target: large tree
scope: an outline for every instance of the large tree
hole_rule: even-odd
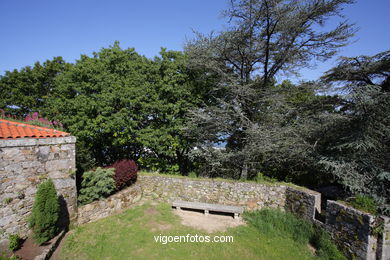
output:
[[[249,172],[258,170],[253,166],[258,158],[252,157],[247,146],[252,142],[251,137],[262,122],[260,110],[264,108],[261,98],[265,91],[275,83],[275,78],[280,72],[296,73],[298,69],[310,65],[316,60],[325,60],[333,56],[338,48],[345,45],[354,32],[353,26],[345,21],[340,22],[335,28],[327,30],[324,26],[326,21],[331,17],[339,15],[344,4],[351,4],[352,0],[308,0],[304,1],[292,0],[231,0],[229,9],[224,12],[229,21],[230,28],[215,35],[205,36],[198,33],[195,40],[187,44],[186,49],[192,65],[197,68],[201,67],[216,75],[219,80],[214,93],[218,100],[218,105],[207,106],[193,113],[193,124],[192,133],[198,140],[197,157],[213,157],[219,161],[214,168],[223,169],[223,161],[239,167],[241,178],[247,178]],[[226,149],[220,150],[215,150],[214,145],[218,143],[226,143]]]
[[[373,56],[361,56],[350,58],[343,57],[337,66],[326,73],[322,78],[329,88],[344,95],[344,102],[339,106],[340,116],[337,120],[329,120],[328,126],[326,130],[327,134],[323,141],[326,147],[321,153],[322,159],[321,163],[347,188],[354,193],[361,193],[368,194],[376,198],[385,213],[390,214],[390,163],[390,92],[389,88],[390,78],[390,51],[386,51]]]
[[[60,74],[70,69],[71,64],[66,62],[60,57],[54,57],[52,60],[48,60],[42,63],[36,62],[33,67],[29,66],[24,67],[19,70],[6,71],[4,76],[0,76],[0,108],[16,116],[22,117],[31,112],[41,112],[43,107],[47,101],[49,96],[54,90],[55,87],[54,82],[55,78]]]
[[[267,89],[260,99],[263,105],[260,112],[261,116],[261,123],[259,124],[249,132],[251,141],[247,146],[248,152],[258,158],[258,167],[265,175],[285,181],[290,181],[304,185],[315,186],[332,183],[335,179],[323,166],[319,164],[320,156],[318,152],[323,149],[324,126],[328,125],[329,120],[335,120],[340,117],[335,111],[340,104],[341,98],[337,96],[317,95],[321,86],[315,82],[303,83],[295,85],[285,80],[283,83],[274,87]]]
[[[109,48],[104,48],[90,56],[83,55],[70,70],[56,78],[56,88],[48,101],[45,112],[50,118],[60,120],[66,129],[78,138],[77,145],[77,161],[80,169],[86,169],[96,166],[108,165],[118,159],[129,158],[136,160],[144,167],[155,170],[180,172],[184,174],[188,171],[189,162],[187,156],[192,144],[190,139],[183,135],[182,130],[186,111],[196,106],[203,96],[204,88],[199,89],[192,79],[195,77],[188,70],[186,64],[186,57],[180,52],[161,50],[161,57],[152,60],[138,54],[132,49],[121,49],[118,42]]]
[[[181,51],[168,51],[163,48],[160,53],[160,57],[156,57],[153,63],[157,70],[156,80],[150,87],[157,95],[148,102],[149,114],[148,121],[141,130],[137,133],[138,139],[149,152],[145,153],[141,160],[148,169],[169,172],[179,172],[186,175],[193,166],[187,155],[193,147],[194,140],[186,135],[183,129],[188,119],[187,116],[188,111],[197,107],[204,101],[209,91],[210,85],[207,79],[196,80],[200,72],[188,68],[187,58]]]

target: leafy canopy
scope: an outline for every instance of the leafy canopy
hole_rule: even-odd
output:
[[[299,68],[306,67],[316,60],[323,61],[333,56],[338,48],[345,45],[354,32],[353,26],[344,21],[332,29],[327,31],[322,28],[329,17],[339,15],[343,5],[353,3],[349,0],[331,0],[327,1],[319,0],[300,1],[274,0],[233,0],[225,13],[230,22],[228,29],[217,34],[208,36],[198,34],[196,39],[187,44],[186,51],[190,59],[190,64],[195,68],[202,68],[211,73],[218,75],[216,85],[213,93],[216,97],[216,104],[207,105],[193,112],[191,134],[198,140],[196,156],[208,161],[213,161],[213,168],[228,169],[232,166],[238,166],[241,178],[245,179],[259,169],[255,166],[260,159],[251,152],[250,144],[254,141],[252,137],[258,135],[262,135],[261,129],[262,125],[267,123],[262,116],[263,112],[267,107],[261,99],[275,83],[275,77],[281,73],[296,73]],[[226,150],[214,150],[215,143],[226,144]]]
[[[329,120],[326,147],[322,152],[322,163],[343,185],[356,194],[363,193],[375,198],[383,213],[390,214],[390,169],[389,165],[390,157],[390,92],[389,88],[390,76],[390,50],[373,56],[362,56],[351,58],[342,58],[337,66],[326,73],[322,79],[327,84],[329,89],[338,91],[344,94],[342,103],[339,108],[340,117],[336,120]]]
[[[62,57],[58,56],[44,62],[43,64],[36,62],[33,67],[27,66],[20,69],[21,70],[6,71],[4,76],[0,76],[0,108],[20,117],[23,117],[32,112],[41,112],[43,107],[49,98],[50,94],[54,91],[55,87],[54,80],[60,74],[70,69],[71,64],[64,61]]]
[[[98,166],[110,165],[117,160],[125,158],[130,158],[139,162],[143,167],[155,170],[188,172],[189,163],[187,154],[192,144],[192,140],[185,136],[182,129],[184,124],[187,111],[200,103],[207,89],[194,81],[194,72],[190,72],[187,67],[187,60],[184,54],[180,52],[161,50],[161,56],[151,60],[138,54],[132,49],[122,50],[117,42],[112,46],[101,50],[90,57],[83,55],[70,70],[58,76],[55,81],[56,87],[47,103],[45,111],[49,117],[61,121],[66,129],[78,138],[77,147],[77,160],[79,168],[88,169]]]

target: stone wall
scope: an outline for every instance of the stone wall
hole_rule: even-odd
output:
[[[309,219],[313,219],[316,205],[320,194],[308,190],[307,192],[282,185],[261,184],[253,183],[204,179],[197,180],[186,178],[180,178],[161,176],[139,176],[136,184],[104,200],[94,202],[78,208],[78,223],[84,223],[91,222],[118,212],[141,200],[155,200],[169,203],[178,200],[182,200],[198,202],[214,203],[228,205],[242,206],[247,210],[254,210],[266,207],[285,209],[286,208],[298,209],[295,213]],[[291,198],[286,198],[286,194],[291,195]]]
[[[317,192],[307,189],[301,189],[303,190],[287,187],[285,195],[286,198],[285,207],[286,210],[295,214],[296,215],[301,216],[305,218],[310,221],[314,221],[316,212],[321,212],[321,194]]]
[[[139,176],[136,184],[104,200],[94,202],[78,208],[78,224],[91,222],[122,211],[139,202],[150,200],[170,203],[175,200],[181,200],[242,206],[247,210],[253,210],[265,207],[277,208],[292,212],[327,229],[340,247],[350,258],[359,259],[375,259],[390,260],[390,219],[385,217],[378,218],[334,201],[327,201],[326,221],[322,222],[315,218],[316,214],[321,212],[321,194],[304,188],[275,184],[264,184],[206,179],[196,179],[160,176]]]
[[[74,177],[75,169],[75,137],[69,136],[70,137],[47,138],[38,139],[34,138],[12,139],[8,140],[0,140],[0,239],[7,238],[9,234],[17,233],[21,236],[26,236],[28,231],[27,218],[31,212],[38,183],[50,177],[53,181],[59,194],[63,198],[62,202],[66,207],[68,212],[63,212],[62,216],[69,214],[70,218],[77,216],[76,191],[76,186]]]
[[[173,178],[162,176],[140,176],[139,182],[143,190],[143,197],[150,199],[171,202],[177,200],[212,203],[238,206],[242,206],[247,210],[257,210],[265,207],[272,208],[286,209],[309,220],[314,219],[316,209],[320,211],[321,194],[301,187],[296,188],[284,185],[276,184],[265,184],[245,182],[229,181],[206,179],[195,180],[186,178]]]
[[[390,259],[390,222],[388,217],[377,217],[338,202],[332,201],[327,201],[327,206],[325,227],[332,235],[335,241],[337,241],[346,255],[353,259]]]
[[[79,207],[78,212],[78,218],[77,220],[78,224],[82,224],[92,222],[97,220],[114,214],[120,212],[124,209],[126,209],[140,201],[142,196],[142,190],[139,184],[135,184],[103,200],[95,201],[89,204]]]
[[[390,259],[390,218],[381,216],[380,218],[380,222],[383,228],[381,234],[379,234],[378,240],[377,259]]]
[[[242,206],[249,210],[258,209],[265,207],[278,208],[284,208],[286,198],[285,196],[286,186],[261,184],[241,182],[234,182],[206,179],[195,180],[187,178],[173,178],[161,176],[140,176],[138,181],[142,187],[143,191],[143,196],[146,198],[168,202],[179,200],[220,204]]]

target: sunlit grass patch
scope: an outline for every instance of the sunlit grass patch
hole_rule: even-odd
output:
[[[75,228],[66,239],[60,255],[61,259],[293,259],[313,259],[317,258],[302,241],[296,241],[293,237],[274,231],[263,232],[257,225],[252,223],[256,216],[252,215],[248,225],[231,228],[224,232],[208,233],[181,225],[179,216],[173,214],[170,205],[162,203],[155,205],[147,204],[130,209],[123,213]],[[234,240],[232,243],[193,243],[187,242],[162,244],[154,241],[156,235],[184,236],[188,234],[195,235],[212,236],[216,235],[233,236]]]

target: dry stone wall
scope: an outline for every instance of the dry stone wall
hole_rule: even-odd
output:
[[[76,217],[79,224],[91,222],[117,213],[132,206],[147,200],[156,200],[170,203],[175,200],[181,200],[242,206],[247,210],[254,210],[266,207],[277,208],[292,212],[327,229],[338,244],[351,259],[375,259],[390,260],[390,218],[381,216],[374,216],[337,202],[328,201],[325,222],[321,222],[314,217],[320,212],[321,197],[319,193],[304,188],[275,184],[265,184],[205,179],[196,179],[161,176],[139,176],[135,184],[103,200],[97,201],[77,208],[76,182],[74,178],[75,168],[75,137],[57,138],[0,140],[0,242],[5,241],[9,234],[17,233],[22,236],[26,236],[28,231],[27,219],[30,214],[38,184],[46,178],[51,178],[63,200],[70,218]]]
[[[317,192],[307,189],[301,189],[303,190],[287,187],[285,195],[286,199],[285,205],[285,209],[290,212],[294,213],[294,214],[305,218],[310,221],[314,221],[316,212],[321,212],[321,194]]]
[[[185,178],[173,178],[162,176],[141,176],[139,182],[143,190],[143,197],[150,199],[170,202],[178,200],[223,204],[226,205],[243,206],[246,210],[257,210],[265,207],[272,208],[286,209],[296,214],[309,220],[314,219],[314,215],[316,210],[320,211],[320,205],[321,197],[319,193],[301,187],[297,188],[278,184],[266,184],[243,182],[206,179],[197,180]]]
[[[321,195],[317,192],[302,188],[276,184],[274,185],[243,182],[235,182],[207,179],[196,179],[159,176],[139,176],[136,184],[104,200],[98,201],[79,207],[78,212],[79,216],[78,223],[88,223],[122,211],[136,204],[149,200],[166,202],[170,203],[176,200],[181,200],[242,206],[247,210],[253,210],[265,207],[277,208],[292,212],[327,229],[340,247],[351,259],[390,260],[390,219],[385,217],[378,218],[334,201],[327,201],[326,222],[321,222],[315,218],[316,212],[321,212]]]
[[[69,215],[70,218],[77,216],[76,191],[76,185],[74,177],[75,170],[75,137],[69,136],[70,137],[47,138],[37,139],[33,138],[25,139],[20,139],[0,140],[0,240],[8,237],[8,234],[13,234],[17,233],[21,236],[26,236],[28,231],[27,219],[31,212],[38,184],[47,178],[51,178],[53,181],[59,194],[63,199],[64,204],[66,204],[68,212],[63,212]]]
[[[124,209],[128,208],[140,201],[142,196],[142,191],[141,186],[137,183],[103,200],[95,201],[89,204],[79,207],[78,212],[78,224],[82,224],[92,222],[100,219],[120,212]]]
[[[309,214],[315,211],[316,200],[319,199],[320,194],[308,190],[307,192],[282,185],[276,185],[241,182],[226,181],[207,179],[198,179],[180,178],[161,176],[139,176],[136,184],[104,200],[94,202],[78,208],[78,223],[88,223],[119,212],[125,209],[141,200],[155,200],[169,203],[178,200],[198,202],[214,203],[228,205],[242,206],[247,210],[254,210],[266,207],[283,209],[287,208],[298,209],[295,213],[312,220],[314,216]],[[286,198],[286,194],[290,194],[292,198]]]
[[[258,184],[242,182],[232,182],[209,179],[196,180],[185,178],[172,178],[160,176],[140,176],[139,182],[143,189],[144,197],[150,199],[171,202],[177,200],[181,200],[197,202],[214,203],[228,205],[244,206],[248,210],[259,209],[264,207],[279,208],[283,208],[285,204],[285,196],[286,186]]]
[[[327,206],[325,227],[332,235],[335,240],[343,250],[346,255],[353,259],[368,259],[372,260],[379,259],[390,259],[390,220],[386,217],[378,217],[355,209],[351,207],[335,201],[327,201]]]

